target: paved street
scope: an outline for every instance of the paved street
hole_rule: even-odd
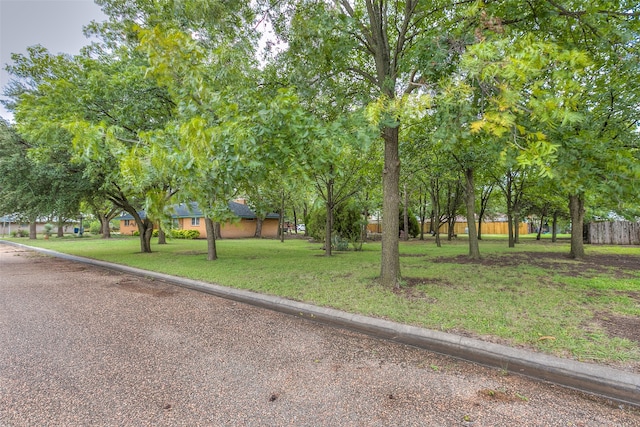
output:
[[[0,426],[474,426],[640,426],[640,412],[590,396],[393,343],[200,293],[160,282],[36,254],[23,249],[0,245]]]

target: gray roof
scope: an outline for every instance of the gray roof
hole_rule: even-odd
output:
[[[184,203],[172,205],[173,212],[172,218],[187,218],[202,217],[204,216],[202,212],[199,208],[197,202],[191,202],[187,204]],[[246,205],[231,201],[228,204],[229,209],[232,213],[240,218],[249,219],[257,219],[256,214]],[[124,212],[118,217],[122,220],[132,220],[133,216],[126,212]],[[265,217],[272,219],[280,217],[277,213],[270,213]],[[138,211],[141,218],[146,218],[146,213],[144,210]]]

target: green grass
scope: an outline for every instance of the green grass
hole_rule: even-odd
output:
[[[517,248],[508,248],[504,238],[485,236],[481,244],[484,263],[466,263],[467,243],[463,237],[437,248],[432,240],[401,243],[401,264],[405,284],[397,291],[378,285],[380,243],[367,243],[362,252],[342,252],[330,258],[324,257],[321,245],[293,238],[283,243],[273,240],[222,240],[217,242],[219,258],[216,262],[206,262],[206,241],[171,240],[167,245],[153,245],[154,254],[140,254],[138,238],[115,238],[108,240],[87,237],[44,240],[10,239],[23,243],[68,253],[264,293],[443,331],[469,333],[481,338],[531,348],[565,357],[588,361],[638,366],[640,362],[639,342],[611,335],[597,319],[623,317],[640,320],[640,247],[587,246],[587,263],[567,259],[568,242],[553,243],[548,239],[523,238]],[[623,271],[592,260],[613,256],[631,257],[631,266]]]

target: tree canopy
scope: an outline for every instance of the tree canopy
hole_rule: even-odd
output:
[[[469,226],[469,256],[479,258],[480,250],[474,222],[485,211],[490,189],[499,188],[512,231],[522,213],[550,209],[559,213],[560,195],[569,203],[573,234],[571,255],[582,257],[582,224],[589,202],[602,214],[616,212],[631,218],[637,213],[640,160],[638,125],[638,50],[640,11],[636,2],[606,0],[469,2],[405,0],[398,2],[379,0],[218,2],[194,0],[98,0],[109,20],[89,25],[86,30],[100,39],[75,56],[54,55],[35,45],[8,67],[14,78],[5,90],[15,114],[15,129],[5,125],[5,141],[21,141],[34,170],[55,175],[51,185],[77,186],[80,181],[110,202],[133,215],[140,230],[141,250],[148,253],[154,221],[167,222],[169,205],[176,201],[198,201],[209,226],[228,219],[227,201],[236,196],[247,196],[262,213],[287,188],[309,186],[326,207],[326,239],[331,239],[333,208],[357,199],[364,213],[380,211],[383,217],[380,280],[386,286],[400,285],[399,243],[401,192],[408,212],[411,194],[417,194],[423,223],[429,210],[438,240],[440,222],[453,221],[464,204]],[[260,24],[269,23],[281,49],[260,53]],[[76,196],[35,209],[50,214],[77,206]],[[6,210],[32,212],[17,199],[5,199]],[[549,204],[532,202],[535,195],[553,194]],[[216,259],[215,240],[209,241],[209,259]],[[7,150],[2,162],[18,161]],[[18,164],[11,182],[20,183]],[[64,168],[46,168],[57,162]],[[62,186],[56,193],[69,194]],[[518,239],[510,234],[510,246]],[[137,215],[144,208],[147,218]]]

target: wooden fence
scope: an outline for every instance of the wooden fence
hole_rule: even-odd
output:
[[[482,235],[508,235],[508,222],[482,222]],[[467,222],[456,222],[454,226],[454,234],[468,234]],[[381,224],[375,223],[370,223],[368,226],[368,231],[374,233],[379,233],[383,230]],[[527,223],[522,222],[519,226],[519,234],[529,234],[529,228]],[[440,227],[440,234],[448,234],[448,224],[442,224]],[[429,233],[429,224],[428,220],[425,224],[424,232]]]
[[[508,235],[508,222],[482,222],[482,235]],[[468,234],[467,222],[456,222],[454,226],[454,234]],[[519,234],[529,234],[529,228],[526,223],[522,222],[519,226]],[[442,224],[439,231],[443,234],[448,233],[448,224]],[[429,224],[425,222],[425,232],[428,232],[429,228]],[[477,222],[476,225],[476,230],[477,228]]]
[[[592,244],[630,245],[640,245],[640,222],[618,221],[612,222],[591,222],[589,226],[588,237],[588,242]]]

